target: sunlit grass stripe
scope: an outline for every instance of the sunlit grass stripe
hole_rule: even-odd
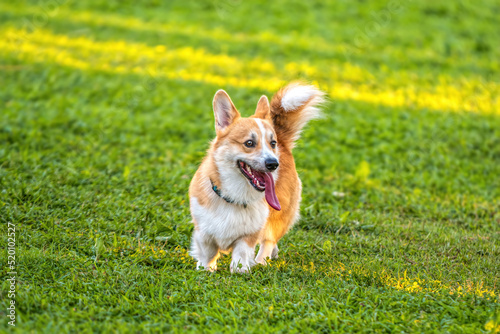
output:
[[[500,92],[500,85],[490,82],[485,85],[480,82],[469,82],[469,87],[457,87],[444,83],[424,87],[416,86],[411,82],[402,82],[401,87],[394,89],[381,82],[375,86],[371,83],[354,83],[345,78],[337,77],[335,81],[320,75],[322,69],[308,65],[292,63],[284,64],[284,70],[280,70],[270,61],[262,59],[246,62],[230,56],[211,54],[204,50],[189,47],[177,49],[169,49],[164,46],[151,47],[143,44],[120,41],[97,41],[84,37],[71,37],[64,35],[56,35],[44,30],[37,30],[31,33],[11,28],[2,32],[8,38],[0,41],[0,49],[10,54],[14,54],[26,61],[47,62],[84,70],[96,70],[119,74],[131,74],[146,75],[154,77],[202,82],[224,87],[229,86],[274,91],[284,84],[296,66],[301,72],[309,71],[312,78],[318,77],[317,84],[323,89],[327,91],[333,100],[349,100],[366,102],[385,106],[458,112],[462,111],[500,114],[500,97],[494,92]],[[347,77],[352,80],[353,72]],[[365,75],[359,71],[358,76]]]
[[[107,13],[96,11],[72,10],[63,4],[51,10],[46,10],[43,3],[37,6],[24,5],[13,5],[5,3],[1,5],[4,12],[22,16],[25,19],[33,15],[42,13],[50,18],[71,18],[70,22],[93,26],[102,26],[148,32],[159,32],[173,34],[195,35],[204,39],[220,42],[243,43],[272,44],[284,47],[292,47],[311,52],[318,51],[324,51],[331,55],[335,54],[340,62],[349,61],[349,57],[365,57],[366,50],[357,48],[354,42],[344,42],[328,40],[322,37],[310,35],[306,37],[293,32],[287,35],[277,34],[271,31],[262,31],[251,33],[228,31],[218,27],[212,28],[192,21],[188,23],[181,21],[158,22],[143,20],[137,17]],[[384,47],[386,53],[397,59],[403,54],[410,59],[420,60],[441,58],[443,62],[451,66],[455,65],[475,63],[474,66],[479,66],[477,59],[466,57],[457,58],[452,56],[444,57],[437,50],[417,48],[401,50],[397,45],[388,45]],[[491,65],[481,64],[486,68],[491,68]]]
[[[28,47],[31,51],[35,48],[58,48],[81,58],[95,59],[103,62],[116,63],[119,67],[120,63],[140,65],[172,65],[175,61],[180,67],[184,63],[192,66],[201,65],[215,69],[219,68],[230,69],[234,72],[245,70],[252,70],[258,73],[273,73],[277,72],[274,64],[264,59],[256,59],[249,61],[244,61],[222,54],[211,54],[203,49],[197,49],[190,47],[186,47],[175,49],[169,49],[162,45],[152,47],[137,43],[128,43],[124,41],[95,41],[86,37],[72,37],[65,35],[55,35],[47,31],[37,30],[31,33],[14,30],[7,30],[5,35],[10,36],[10,40],[24,48],[24,42],[28,42]]]
[[[26,19],[41,12],[50,17],[71,18],[71,22],[84,24],[92,26],[110,26],[123,29],[132,29],[136,31],[157,31],[165,33],[180,33],[188,35],[194,35],[208,39],[220,41],[237,42],[252,42],[273,43],[285,46],[300,46],[306,49],[325,50],[334,50],[339,53],[343,53],[346,46],[338,43],[334,44],[329,44],[324,38],[305,38],[295,34],[293,36],[285,37],[266,31],[252,34],[237,32],[228,32],[221,28],[208,28],[194,22],[187,24],[184,22],[166,22],[162,23],[143,20],[139,18],[131,16],[118,15],[109,13],[104,14],[97,11],[73,10],[69,9],[65,6],[60,6],[50,11],[46,12],[44,6],[15,5],[11,5],[6,3],[2,5],[2,11],[14,14],[21,15]]]

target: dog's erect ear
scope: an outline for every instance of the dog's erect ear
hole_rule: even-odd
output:
[[[224,130],[228,126],[233,123],[236,119],[240,117],[239,113],[232,102],[228,94],[224,90],[220,90],[215,93],[213,103],[213,107],[215,119],[215,128],[217,132]]]
[[[268,98],[264,95],[259,99],[257,106],[256,111],[254,115],[255,117],[263,119],[269,119],[270,121],[270,106]]]

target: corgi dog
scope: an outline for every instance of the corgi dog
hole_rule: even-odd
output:
[[[266,264],[267,258],[278,258],[278,242],[299,218],[299,207],[301,199],[301,182],[296,171],[292,150],[301,131],[308,121],[319,116],[319,106],[323,101],[324,93],[313,86],[299,83],[291,83],[277,92],[270,101],[265,95],[259,99],[254,115],[248,118],[242,118],[229,96],[224,90],[217,91],[213,100],[213,109],[215,120],[216,138],[212,141],[206,156],[191,181],[189,190],[190,208],[194,229],[192,237],[191,254],[197,261],[197,269],[216,270],[219,254],[232,252],[230,272],[247,272],[255,263]],[[256,244],[260,244],[260,249],[254,260]]]

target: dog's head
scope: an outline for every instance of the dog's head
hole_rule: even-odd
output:
[[[279,165],[279,155],[276,135],[270,115],[270,105],[266,96],[262,96],[258,102],[255,114],[249,118],[242,118],[227,93],[220,89],[215,95],[213,102],[213,106],[215,118],[215,127],[217,135],[214,144],[214,157],[223,186],[231,192],[230,196],[252,200],[259,198],[264,193],[266,199],[270,206],[277,210],[281,208],[275,192],[274,181],[277,177]]]

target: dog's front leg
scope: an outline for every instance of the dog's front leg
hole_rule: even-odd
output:
[[[253,258],[255,250],[255,243],[252,239],[248,238],[239,239],[234,243],[232,255],[232,259],[230,267],[231,272],[245,273],[249,271],[252,266],[255,265]]]
[[[213,271],[217,269],[217,259],[220,257],[219,248],[215,242],[212,238],[208,237],[196,229],[193,234],[192,247],[192,254],[197,260],[196,269],[204,269],[209,271]]]
[[[255,260],[258,263],[265,265],[267,265],[266,259],[271,258],[277,258],[278,254],[278,250],[277,245],[275,242],[269,240],[265,240],[260,242],[260,246],[259,251]]]

